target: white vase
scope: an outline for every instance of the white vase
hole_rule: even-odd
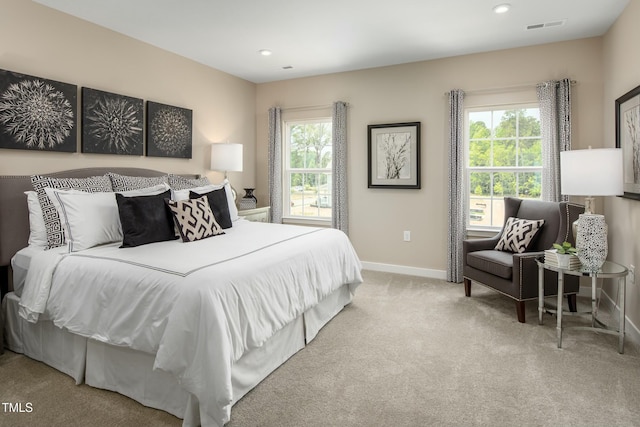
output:
[[[590,271],[595,271],[599,270],[606,259],[608,254],[607,233],[607,225],[603,215],[595,214],[579,214],[578,227],[576,242],[576,247],[578,251],[578,257],[582,263],[583,269]]]
[[[558,263],[558,267],[564,269],[569,269],[570,265],[570,261],[572,256],[571,254],[564,254],[556,253]]]

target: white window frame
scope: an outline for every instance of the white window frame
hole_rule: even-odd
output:
[[[464,131],[465,181],[464,185],[465,189],[465,215],[466,229],[471,231],[486,232],[495,232],[500,230],[502,226],[485,226],[469,223],[471,211],[471,201],[470,180],[472,172],[484,172],[488,173],[499,172],[529,173],[534,172],[542,173],[543,166],[509,167],[481,166],[469,167],[470,143],[470,136],[468,132],[470,126],[469,113],[478,112],[491,112],[493,117],[493,111],[506,110],[529,109],[534,108],[540,110],[540,105],[530,102],[523,102],[521,103],[515,103],[491,105],[469,107],[464,109]],[[507,138],[516,140],[516,147],[519,140],[529,139],[533,138],[529,137],[520,138],[517,129],[515,138]],[[492,217],[490,223],[493,223],[493,218],[494,212],[492,207],[491,212]],[[500,138],[494,139],[492,134],[492,140],[500,140]],[[543,190],[541,187],[541,200]],[[492,193],[491,198],[495,199]],[[542,135],[538,138],[542,140]],[[518,156],[515,157],[517,162]],[[544,146],[540,149],[544,150]],[[493,184],[491,187],[493,192]]]
[[[331,224],[333,213],[328,217],[296,215],[291,214],[290,208],[291,204],[291,194],[290,181],[289,177],[291,173],[329,173],[328,185],[331,186],[332,172],[332,162],[329,163],[329,167],[325,168],[291,168],[290,165],[290,130],[292,125],[301,124],[329,123],[333,126],[332,117],[317,117],[302,119],[292,119],[283,121],[283,167],[282,179],[283,199],[283,210],[282,214],[283,220],[289,220],[286,222],[305,223],[305,222],[314,223]]]

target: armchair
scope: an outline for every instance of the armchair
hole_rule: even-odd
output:
[[[583,206],[566,202],[548,202],[537,200],[524,200],[505,196],[505,223],[509,217],[533,220],[543,219],[544,223],[523,253],[514,253],[495,249],[505,228],[492,238],[463,240],[463,270],[465,293],[467,297],[471,297],[471,283],[474,281],[493,289],[515,300],[518,321],[525,324],[525,301],[538,299],[538,269],[535,259],[543,254],[544,250],[552,248],[553,243],[568,241],[575,245],[571,227],[573,223],[584,210]],[[576,311],[576,295],[579,290],[579,278],[575,276],[564,276],[564,293],[568,298],[570,311]],[[557,295],[557,273],[545,269],[544,286],[545,296]]]

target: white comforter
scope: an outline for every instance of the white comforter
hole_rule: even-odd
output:
[[[231,366],[248,350],[259,347],[277,331],[344,284],[350,284],[352,293],[361,281],[361,265],[347,237],[338,230],[256,223],[240,220],[223,235],[191,243],[177,241],[156,243],[135,248],[119,249],[117,243],[70,254],[48,251],[32,259],[21,301],[21,316],[33,322],[40,316],[50,319],[58,326],[74,333],[117,346],[125,346],[156,355],[154,367],[175,374],[183,388],[198,398],[202,425],[222,425],[228,421],[233,400],[231,381]]]

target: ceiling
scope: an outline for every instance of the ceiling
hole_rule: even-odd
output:
[[[320,0],[39,0],[34,1],[252,82],[259,83],[338,72],[369,68],[603,35],[624,9],[630,0]],[[504,2],[512,4],[510,11],[500,15],[493,12],[493,7]],[[273,51],[271,56],[259,55],[261,48]],[[527,30],[527,26],[541,24],[541,28]]]

